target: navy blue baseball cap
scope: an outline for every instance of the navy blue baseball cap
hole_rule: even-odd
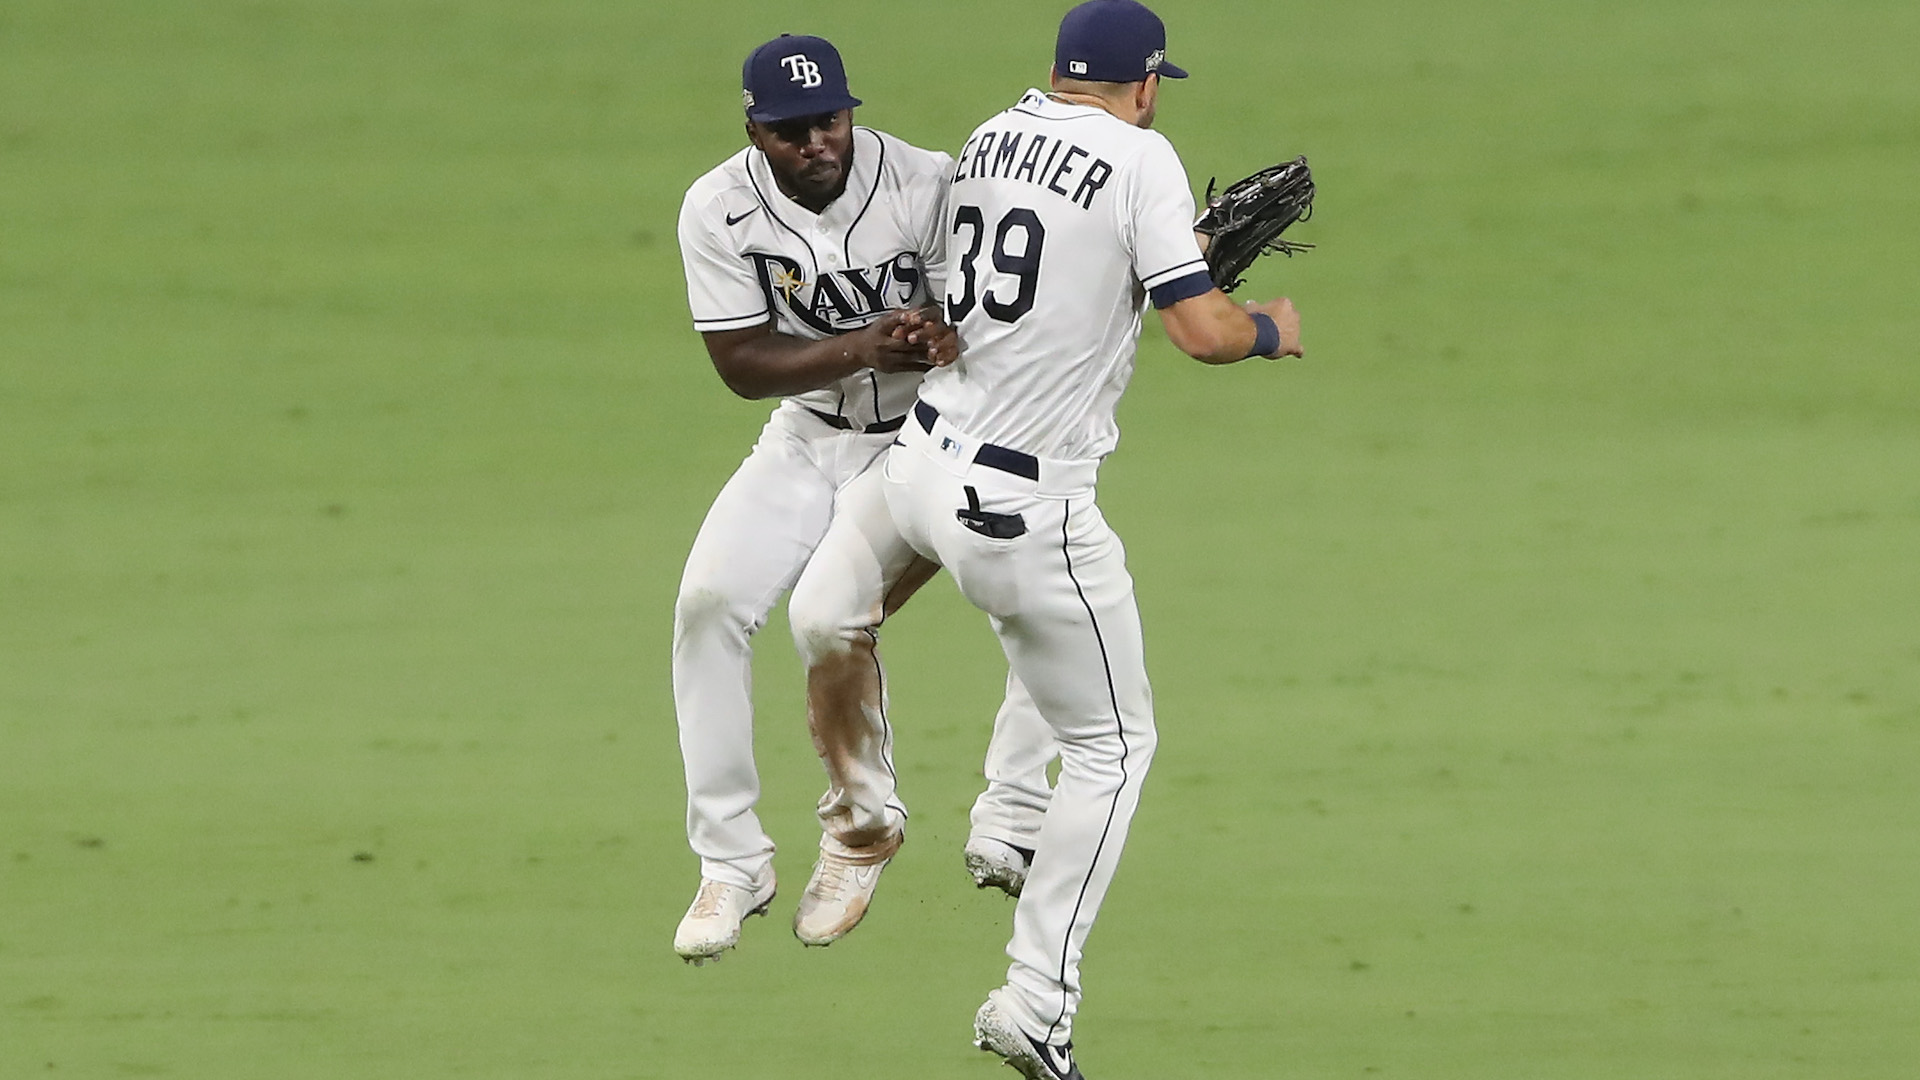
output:
[[[1189,73],[1165,60],[1166,37],[1164,23],[1154,12],[1135,0],[1089,0],[1068,11],[1060,25],[1056,47],[1055,70],[1061,77],[1103,82],[1128,83],[1144,81],[1147,75],[1156,73],[1165,78],[1185,78]]]
[[[743,98],[748,119],[761,123],[773,123],[798,117],[831,113],[861,105],[861,101],[849,94],[843,60],[833,45],[821,37],[782,35],[750,52],[743,67]]]

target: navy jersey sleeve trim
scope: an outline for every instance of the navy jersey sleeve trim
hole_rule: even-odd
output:
[[[1142,284],[1150,290],[1197,271],[1205,272],[1206,264],[1204,259],[1197,258],[1143,277]]]
[[[1149,290],[1154,308],[1164,309],[1183,300],[1203,295],[1213,290],[1215,286],[1209,274],[1203,269],[1166,282]]]
[[[715,332],[739,329],[760,325],[769,321],[772,312],[764,310],[756,314],[714,318],[697,318],[692,322],[697,332]]]

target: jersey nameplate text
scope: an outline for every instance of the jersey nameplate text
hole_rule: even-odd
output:
[[[1086,210],[1113,174],[1113,166],[1080,146],[1043,134],[988,130],[976,133],[958,154],[954,182],[971,179],[1010,179],[1042,186]]]

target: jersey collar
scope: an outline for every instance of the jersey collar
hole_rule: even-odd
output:
[[[1075,119],[1091,114],[1111,116],[1106,110],[1093,106],[1061,102],[1049,97],[1046,91],[1031,87],[1014,106],[1014,110],[1053,119]]]

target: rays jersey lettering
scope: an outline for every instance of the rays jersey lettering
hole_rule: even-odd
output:
[[[824,337],[861,328],[888,310],[907,306],[923,295],[920,265],[913,251],[901,251],[879,266],[824,272],[809,284],[806,267],[796,259],[783,254],[748,251],[745,256],[753,266],[769,310],[784,309],[791,317]]]
[[[771,324],[772,331],[814,341],[861,328],[891,309],[925,305],[945,291],[946,234],[945,197],[955,161],[947,154],[920,149],[882,132],[856,126],[846,192],[815,215],[781,193],[762,153],[749,146],[697,179],[682,203],[678,232],[694,329],[706,334]],[[903,416],[918,394],[919,374],[862,372],[827,387],[786,399],[861,427]]]

